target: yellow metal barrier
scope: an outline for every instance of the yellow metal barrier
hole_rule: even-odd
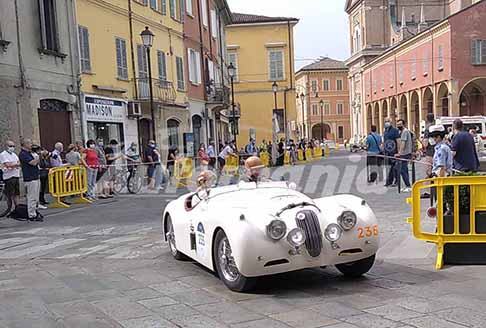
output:
[[[311,161],[313,157],[312,150],[309,148],[307,148],[305,153],[306,155],[306,161]]]
[[[304,161],[304,153],[302,149],[298,149],[297,156],[297,160],[300,161]]]
[[[87,172],[85,167],[79,166],[63,166],[50,169],[48,177],[49,190],[55,201],[49,207],[58,208],[69,208],[70,206],[62,201],[62,197],[73,196],[78,196],[78,198],[70,199],[69,203],[92,203],[82,195],[87,192]]]
[[[321,147],[318,147],[314,148],[314,157],[317,158],[321,158],[323,153],[323,152]]]
[[[290,154],[290,152],[289,151],[285,151],[284,156],[284,165],[289,165],[291,161]]]
[[[178,159],[175,161],[174,170],[174,177],[176,181],[176,186],[179,187],[183,186],[187,186],[188,181],[192,178],[193,172],[193,162],[192,158],[180,158],[182,159]]]
[[[456,176],[454,177],[438,178],[422,180],[415,183],[412,189],[411,197],[406,200],[412,207],[412,217],[407,220],[413,226],[413,234],[417,239],[437,244],[437,251],[436,270],[442,269],[444,262],[444,245],[450,243],[486,243],[486,176]],[[436,213],[436,224],[437,228],[435,232],[427,232],[423,230],[423,225],[429,223],[422,219],[423,214],[420,197],[422,189],[430,189],[431,193],[437,195],[437,201],[433,211],[426,211]],[[428,218],[429,221],[435,218]]]
[[[269,167],[270,165],[270,157],[269,153],[264,151],[265,152],[260,152],[260,156],[259,156],[263,163],[264,166],[265,164],[265,167]]]
[[[224,173],[228,175],[235,175],[238,173],[239,163],[239,156],[229,154],[225,159],[225,165],[223,170],[223,174]]]
[[[327,145],[326,144],[324,149],[325,157],[329,157],[330,155],[330,147]]]

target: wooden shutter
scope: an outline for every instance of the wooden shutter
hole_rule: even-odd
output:
[[[39,18],[40,27],[41,35],[41,46],[42,50],[47,48],[46,33],[45,11],[44,6],[44,1],[42,0],[38,0]]]
[[[479,41],[478,41],[481,50],[480,51],[481,56],[479,60],[479,64],[486,64],[486,40],[481,40]]]
[[[79,39],[80,45],[80,55],[81,71],[84,72],[90,72],[91,70],[90,60],[89,39],[89,33],[87,28],[80,26],[78,26]]]
[[[126,44],[125,40],[118,38],[116,38],[116,51],[117,69],[117,73],[119,78],[126,79],[128,78],[127,59],[126,48]]]
[[[169,7],[170,13],[170,17],[174,19],[176,19],[176,7],[175,9],[176,5],[175,0],[169,0],[169,4],[170,8]]]
[[[122,65],[121,43],[121,40],[117,38],[115,39],[116,45],[116,53],[117,71],[117,77],[119,78],[123,78]]]
[[[200,84],[202,80],[201,71],[201,55],[199,52],[195,52],[195,57],[196,63],[195,68],[196,66],[196,83]]]
[[[147,78],[148,76],[148,70],[147,65],[146,54],[145,49],[143,45],[137,45],[137,58],[138,62],[139,78]]]

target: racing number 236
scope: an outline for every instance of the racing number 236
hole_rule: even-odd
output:
[[[361,227],[358,228],[358,238],[363,239],[361,238],[376,236],[379,234],[378,225],[374,225],[372,226],[367,226],[363,228]]]

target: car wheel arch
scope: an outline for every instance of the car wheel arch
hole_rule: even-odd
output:
[[[217,255],[215,253],[215,246],[214,248],[216,236],[217,235],[219,231],[223,231],[226,235],[226,233],[222,227],[219,226],[215,228],[212,234],[211,243],[211,256],[212,260],[211,262],[212,266],[212,270],[217,274],[218,274],[216,267],[216,259]]]
[[[162,222],[163,232],[163,237],[166,242],[167,240],[167,235],[166,237],[167,227],[167,219],[170,217],[172,217],[169,212],[166,212],[163,216]]]

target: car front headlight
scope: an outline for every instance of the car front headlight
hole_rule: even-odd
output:
[[[294,228],[289,232],[287,236],[287,240],[291,246],[295,247],[299,247],[303,245],[305,243],[306,239],[306,238],[305,234],[303,230],[299,228]]]
[[[331,242],[335,242],[341,238],[343,231],[343,230],[338,224],[330,223],[326,229],[324,234],[326,239]]]
[[[285,236],[287,230],[285,222],[281,220],[272,220],[268,226],[267,224],[267,236],[273,240],[277,241],[281,239]]]
[[[356,214],[352,211],[344,211],[338,219],[338,222],[340,226],[341,226],[343,230],[348,231],[354,228],[357,222],[357,218]]]

